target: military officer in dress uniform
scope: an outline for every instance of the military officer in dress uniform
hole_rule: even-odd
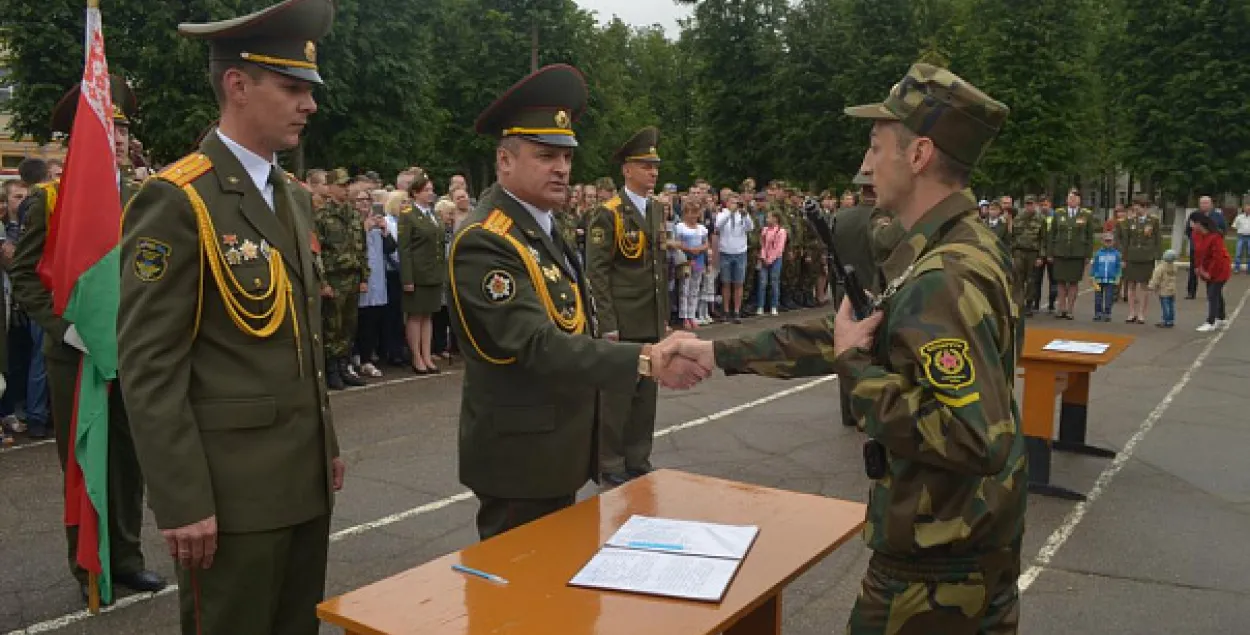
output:
[[[657,343],[666,334],[669,311],[666,253],[662,240],[664,221],[656,204],[649,199],[658,179],[660,158],[657,152],[659,130],[648,126],[634,134],[612,157],[621,167],[624,185],[618,194],[595,210],[590,221],[586,251],[587,277],[594,290],[599,327],[605,339],[639,343]],[[599,438],[599,457],[600,483],[616,486],[649,472],[657,404],[658,386],[653,379],[642,379],[630,390],[622,392],[604,391],[601,395]]]
[[[481,505],[475,522],[483,540],[571,505],[578,489],[597,474],[596,406],[600,389],[632,395],[641,380],[653,377],[670,386],[689,386],[707,372],[684,359],[667,368],[677,337],[654,344],[599,339],[590,282],[554,224],[552,211],[566,204],[573,149],[578,145],[572,126],[588,99],[583,75],[572,66],[552,64],[522,79],[482,112],[475,123],[478,132],[500,138],[495,156],[497,183],[482,193],[478,207],[465,221],[450,247],[449,285],[452,323],[466,360],[460,421],[459,469],[461,481],[475,493]],[[665,368],[669,372],[654,374],[651,368]]]
[[[1145,317],[1147,296],[1146,285],[1150,280],[1156,260],[1162,257],[1163,248],[1161,227],[1159,219],[1147,213],[1148,198],[1143,194],[1139,194],[1133,199],[1130,216],[1117,225],[1117,234],[1116,241],[1122,251],[1125,264],[1123,278],[1124,284],[1127,289],[1130,315],[1126,320],[1127,323],[1145,324]]]
[[[43,350],[45,356],[58,456],[64,470],[72,443],[70,430],[74,409],[79,366],[86,347],[75,326],[54,312],[52,295],[37,272],[47,238],[48,222],[54,210],[59,190],[59,180],[37,185],[31,195],[23,231],[15,251],[11,272],[14,298],[44,331]],[[146,568],[140,544],[144,482],[123,400],[123,390],[115,386],[111,392],[108,419],[108,518],[112,580],[133,590],[152,592],[165,588],[165,580]],[[122,77],[112,75],[110,79],[114,126],[115,158],[120,165],[128,160],[129,122],[137,106],[136,98]],[[51,125],[53,131],[70,134],[79,98],[80,86],[76,85],[63,96],[54,109]],[[77,527],[67,527],[69,569],[80,583],[84,602],[87,598],[87,573],[77,565]],[[135,196],[140,184],[120,176],[119,187],[122,206]]]
[[[1081,198],[1077,189],[1071,189],[1067,197],[1067,207],[1056,210],[1048,232],[1046,253],[1049,260],[1054,262],[1053,276],[1059,285],[1059,306],[1056,318],[1074,320],[1072,313],[1078,294],[1078,287],[1090,260],[1094,243],[1095,221],[1091,211],[1080,206]]]
[[[317,634],[315,605],[323,598],[331,509],[345,471],[332,422],[325,379],[315,241],[310,195],[276,165],[276,152],[294,148],[316,105],[311,92],[319,83],[316,42],[330,30],[334,13],[333,0],[285,0],[262,11],[222,22],[179,25],[181,35],[210,40],[209,73],[222,115],[218,127],[205,136],[200,148],[146,181],[124,216],[121,244],[121,294],[118,320],[119,364],[141,465],[149,485],[151,507],[177,565],[182,631],[185,635]]]

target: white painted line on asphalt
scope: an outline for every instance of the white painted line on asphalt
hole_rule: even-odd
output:
[[[1178,381],[1146,418],[1116,457],[1099,476],[1086,496],[1086,500],[1077,503],[1061,524],[1048,538],[1034,559],[1034,563],[1020,576],[1018,583],[1020,592],[1027,590],[1050,563],[1058,551],[1071,536],[1088,511],[1101,496],[1114,478],[1132,457],[1136,447],[1151,430],[1169,408],[1172,402],[1190,382],[1220,341],[1236,321],[1250,296],[1250,289],[1243,294],[1236,309],[1229,317],[1228,325],[1209,340],[1206,346]]]
[[[23,444],[0,448],[0,454],[22,450],[49,444],[55,442],[55,439],[43,439],[27,443],[23,443]]]
[[[474,498],[471,492],[465,491],[448,497],[372,521],[349,527],[333,533],[329,538],[332,543],[447,507]],[[657,431],[654,436],[658,438],[680,431],[704,425],[743,411],[802,392],[823,383],[836,379],[836,374],[815,379],[749,402]],[[91,614],[86,609],[12,631],[3,635],[33,635],[55,631],[90,618]],[[159,592],[133,595],[120,599],[114,605],[100,609],[103,614],[176,592],[178,585],[171,584]],[[397,384],[441,375],[407,377],[354,388],[348,390],[366,390],[373,387]]]

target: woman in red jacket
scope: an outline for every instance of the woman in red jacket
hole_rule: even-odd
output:
[[[1208,305],[1208,316],[1206,322],[1196,329],[1200,332],[1208,332],[1226,326],[1226,315],[1223,288],[1231,276],[1231,261],[1226,248],[1222,234],[1216,231],[1213,221],[1207,216],[1199,214],[1194,216],[1190,221],[1194,251],[1194,258],[1191,264],[1198,277],[1206,282]]]

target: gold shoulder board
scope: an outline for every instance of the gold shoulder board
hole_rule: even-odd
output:
[[[193,153],[173,163],[160,172],[157,176],[181,188],[187,185],[212,169],[212,162],[207,156],[201,153]]]
[[[487,218],[482,225],[487,230],[502,236],[507,234],[513,225],[513,221],[500,209],[495,209]]]

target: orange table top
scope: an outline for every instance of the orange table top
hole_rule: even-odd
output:
[[[1065,364],[1096,367],[1108,364],[1116,358],[1136,340],[1134,336],[1100,332],[1076,331],[1057,329],[1047,329],[1028,327],[1025,331],[1025,343],[1019,359],[1023,365],[1030,361],[1051,362]],[[1045,351],[1041,349],[1055,339],[1103,343],[1111,345],[1106,351],[1099,355]]]
[[[319,618],[353,632],[374,635],[428,634],[601,635],[611,634],[688,635],[718,633],[780,591],[782,587],[857,533],[863,526],[866,512],[864,504],[718,479],[671,470],[658,470],[647,476],[506,533],[322,603],[318,608]],[[759,534],[720,604],[572,587],[566,584],[616,531],[633,514],[722,523],[759,525]],[[455,562],[504,577],[510,584],[501,585],[453,571]]]

